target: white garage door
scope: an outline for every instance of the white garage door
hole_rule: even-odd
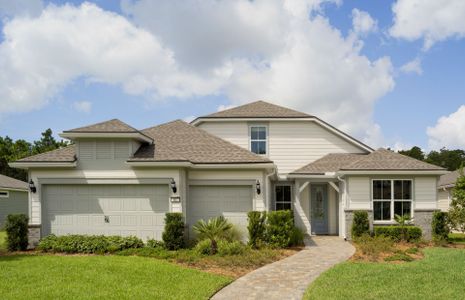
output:
[[[241,231],[245,232],[247,225],[247,213],[252,210],[253,205],[252,186],[195,186],[190,186],[188,204],[188,221],[191,228],[199,219],[207,220],[213,217],[223,216],[229,220],[238,227]]]
[[[52,233],[58,235],[72,234],[119,235],[123,236],[134,235],[144,239],[151,238],[160,239],[164,228],[164,217],[169,208],[169,191],[167,185],[45,185],[43,191],[43,235]]]

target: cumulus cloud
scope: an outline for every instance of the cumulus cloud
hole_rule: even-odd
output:
[[[73,103],[73,105],[74,109],[79,112],[90,113],[92,109],[92,103],[88,101],[77,101]]]
[[[5,16],[9,17],[14,16],[36,16],[40,14],[43,8],[43,2],[40,0],[0,0],[0,17]]]
[[[45,105],[58,93],[76,78],[84,78],[88,81],[121,86],[126,93],[145,96],[150,101],[175,97],[185,99],[207,95],[221,95],[230,100],[229,105],[239,105],[253,100],[262,99],[317,115],[368,142],[380,140],[382,133],[373,121],[372,114],[375,102],[394,87],[392,64],[388,56],[372,60],[361,53],[362,41],[355,35],[343,36],[322,13],[324,2],[336,3],[340,1],[310,0],[293,0],[185,1],[180,4],[174,1],[123,1],[122,8],[125,16],[103,10],[94,4],[47,6],[38,17],[15,18],[4,24],[5,39],[0,46],[0,97],[7,104],[0,107],[0,112],[25,111]],[[359,30],[367,30],[364,24]]]
[[[419,75],[421,75],[423,72],[421,64],[421,60],[418,58],[416,58],[412,60],[401,66],[400,70],[404,73],[415,73]]]
[[[457,111],[447,116],[443,116],[439,118],[436,124],[432,127],[427,127],[427,134],[429,138],[429,147],[432,149],[439,149],[443,147],[450,148],[465,148],[465,105],[461,105]]]
[[[365,35],[369,33],[373,32],[377,30],[377,21],[372,18],[368,12],[362,11],[358,9],[354,8],[352,11],[352,17],[353,31],[357,34]]]
[[[424,39],[424,48],[428,49],[437,42],[453,37],[460,38],[465,36],[465,1],[461,0],[398,0],[392,7],[394,15],[394,23],[390,30],[390,34],[395,37],[412,41],[420,39]]]

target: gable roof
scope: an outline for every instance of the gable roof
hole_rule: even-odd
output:
[[[333,153],[329,154],[303,167],[291,172],[291,174],[303,174],[307,175],[324,174],[328,172],[351,171],[444,171],[444,168],[417,160],[413,158],[388,150],[381,148],[371,153],[367,154]]]
[[[25,162],[74,162],[76,159],[75,148],[74,144],[66,147],[50,151],[35,155],[24,158],[16,161],[20,163]]]
[[[118,119],[113,119],[111,120],[105,121],[90,125],[69,130],[63,131],[66,132],[84,132],[88,133],[95,132],[118,132],[133,133],[138,132],[140,131],[127,124]]]
[[[188,161],[192,163],[212,164],[221,163],[229,164],[238,163],[272,163],[269,159],[255,154],[249,151],[213,135],[205,131],[180,120],[170,122],[141,131],[155,140],[155,144],[142,146],[129,161]]]
[[[28,191],[28,183],[17,179],[0,174],[0,189],[15,189]]]
[[[446,174],[441,176],[438,183],[438,188],[443,188],[454,187],[457,180],[460,175],[460,174],[459,170],[455,170],[457,171],[450,172]]]
[[[303,118],[312,117],[311,115],[291,109],[263,101],[260,100],[250,103],[221,111],[204,116],[199,118]]]

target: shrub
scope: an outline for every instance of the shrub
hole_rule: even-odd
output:
[[[47,252],[81,253],[90,254],[94,253],[97,254],[110,253],[127,249],[141,248],[144,245],[141,239],[133,236],[125,237],[118,236],[88,235],[71,235],[61,236],[49,235],[41,240],[37,249]]]
[[[433,215],[432,226],[432,231],[433,239],[436,241],[443,240],[447,240],[449,235],[450,231],[448,224],[448,216],[447,212],[436,211]]]
[[[27,216],[23,214],[11,214],[7,216],[4,228],[7,234],[6,240],[6,244],[9,251],[26,250],[28,245],[28,220],[29,220]]]
[[[162,237],[166,249],[171,250],[177,250],[183,248],[185,245],[185,225],[183,219],[182,213],[166,213],[165,218],[165,224],[164,231]]]
[[[233,224],[231,224],[231,226],[230,230],[226,231],[223,236],[223,239],[230,242],[238,241],[242,241],[243,239],[243,233],[238,227]]]
[[[148,239],[146,243],[146,247],[151,248],[163,248],[165,247],[163,242],[161,241],[160,241],[153,239]]]
[[[205,239],[206,240],[202,240],[196,244],[195,249],[196,252],[201,255],[210,255],[214,254],[212,252],[211,242],[209,240]]]
[[[449,211],[449,217],[451,225],[455,230],[465,233],[465,176],[464,171],[463,166],[459,170],[459,175],[457,179],[454,187],[452,190],[452,199]]]
[[[204,240],[209,239],[211,246],[211,254],[216,254],[218,247],[218,241],[225,238],[233,227],[231,223],[222,216],[210,219],[206,222],[202,219],[197,222],[193,227],[194,231],[197,233],[200,240]]]
[[[291,243],[291,237],[293,233],[294,225],[293,213],[289,210],[285,210],[281,211],[272,211],[267,214],[266,238],[267,242],[273,247],[282,248],[288,247]]]
[[[404,239],[408,242],[412,242],[419,241],[422,236],[422,232],[420,228],[415,226],[407,226],[403,227],[399,226],[376,226],[374,229],[375,236],[383,236],[391,238],[394,242],[399,242]]]
[[[358,237],[360,237],[364,234],[369,234],[369,223],[368,212],[366,211],[354,211],[354,215],[353,220],[351,231],[352,238],[355,239]]]
[[[359,237],[354,240],[360,249],[362,253],[374,259],[378,258],[380,254],[384,252],[388,252],[392,251],[393,245],[393,241],[390,237],[380,236],[371,237],[369,234],[365,234]]]
[[[229,242],[224,240],[220,240],[218,244],[218,253],[220,256],[224,256],[239,255],[243,254],[246,250],[247,249],[245,245],[238,241]]]
[[[290,245],[293,246],[303,246],[304,244],[304,232],[299,228],[294,226],[291,237]]]
[[[248,214],[248,226],[247,226],[249,237],[249,245],[254,248],[258,248],[262,245],[265,240],[266,236],[265,237],[266,229],[266,212],[254,211],[250,211]]]

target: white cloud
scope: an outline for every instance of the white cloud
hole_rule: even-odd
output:
[[[427,127],[427,134],[429,138],[429,147],[432,149],[439,149],[443,147],[450,148],[465,148],[465,105],[461,105],[457,111],[447,116],[443,116],[439,118],[436,124],[432,127]]]
[[[88,101],[77,101],[73,103],[73,105],[74,109],[79,112],[90,113],[92,109],[92,103]]]
[[[257,99],[262,99],[317,115],[360,138],[378,140],[383,136],[372,120],[373,108],[377,100],[394,88],[392,64],[388,56],[373,60],[361,54],[362,41],[355,35],[343,36],[321,13],[322,3],[339,1],[310,0],[202,1],[185,1],[180,4],[174,1],[123,1],[123,10],[128,17],[105,11],[90,3],[79,5],[47,6],[38,18],[14,18],[6,23],[4,29],[5,40],[0,46],[0,97],[7,104],[0,107],[0,112],[25,111],[45,105],[75,78],[84,78],[91,82],[99,82],[121,86],[127,93],[146,96],[150,101],[175,97],[187,99],[194,96],[221,95],[231,100],[229,105],[238,105]]]
[[[196,116],[190,115],[192,116],[187,116],[183,118],[183,122],[184,121],[188,123],[192,122],[195,118],[196,120]]]
[[[423,72],[421,64],[421,59],[419,59],[418,57],[414,59],[401,66],[400,70],[405,73],[415,73],[419,75],[421,75]]]
[[[221,104],[223,105],[219,105],[217,109],[218,113],[220,111],[222,111],[236,107],[238,106],[236,105],[227,105]]]
[[[395,37],[412,41],[420,39],[424,39],[424,50],[428,49],[435,43],[450,38],[455,37],[460,38],[465,36],[465,1],[461,0],[398,0],[392,7],[394,15],[394,23],[390,30],[390,34]]]
[[[40,0],[0,0],[0,16],[18,16],[16,15],[25,16],[35,16],[39,15],[43,8],[43,2]]]
[[[357,34],[365,35],[369,33],[377,31],[377,21],[372,18],[368,12],[362,11],[358,9],[354,8],[352,11],[352,17],[353,31]]]

